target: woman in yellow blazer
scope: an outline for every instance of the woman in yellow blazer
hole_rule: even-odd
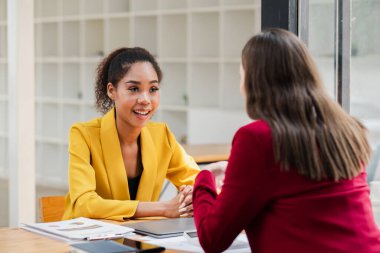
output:
[[[167,126],[163,123],[148,122],[158,107],[160,99],[159,89],[162,73],[154,57],[147,50],[140,48],[122,48],[113,52],[98,65],[95,91],[97,108],[106,115],[85,123],[78,123],[73,125],[70,131],[69,144],[69,192],[66,197],[65,211],[63,219],[68,219],[82,216],[92,218],[121,220],[132,217],[157,216],[173,217],[186,216],[192,216],[192,186],[199,169],[197,165],[191,157],[187,155]],[[166,177],[181,190],[176,197],[168,201],[157,202]]]

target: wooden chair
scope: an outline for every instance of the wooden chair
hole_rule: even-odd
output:
[[[64,213],[65,205],[65,196],[44,196],[39,199],[39,217],[41,222],[50,222],[57,221],[61,220]]]

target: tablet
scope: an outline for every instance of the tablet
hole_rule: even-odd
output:
[[[146,253],[151,252],[160,252],[165,250],[165,248],[157,245],[153,245],[147,243],[124,238],[125,239],[111,240],[101,240],[88,242],[84,242],[71,244],[71,251],[69,252],[76,253],[99,253],[134,252],[138,252],[138,253],[142,252]]]
[[[135,233],[146,235],[156,238],[165,238],[169,237],[182,236],[185,231],[195,230],[194,218],[173,218],[167,219],[157,220],[127,224],[123,225],[135,229]]]

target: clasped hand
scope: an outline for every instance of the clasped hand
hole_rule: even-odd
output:
[[[173,218],[178,217],[193,217],[193,210],[192,197],[193,187],[188,185],[183,185],[179,187],[179,192],[177,196],[167,202],[166,218],[167,217]],[[203,168],[210,171],[214,174],[217,188],[217,191],[220,192],[224,179],[225,171],[228,163],[225,161],[219,161],[221,162],[211,163]]]
[[[175,197],[167,202],[168,206],[167,212],[165,216],[168,217],[172,218],[179,217],[192,217],[193,215],[192,195],[193,187],[188,185],[183,185],[179,187],[179,192],[176,197]]]

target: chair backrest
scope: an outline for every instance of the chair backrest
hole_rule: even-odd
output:
[[[40,210],[39,214],[41,223],[42,222],[48,222],[59,221],[61,220],[64,213],[65,205],[65,196],[44,196],[39,199],[39,204]]]

